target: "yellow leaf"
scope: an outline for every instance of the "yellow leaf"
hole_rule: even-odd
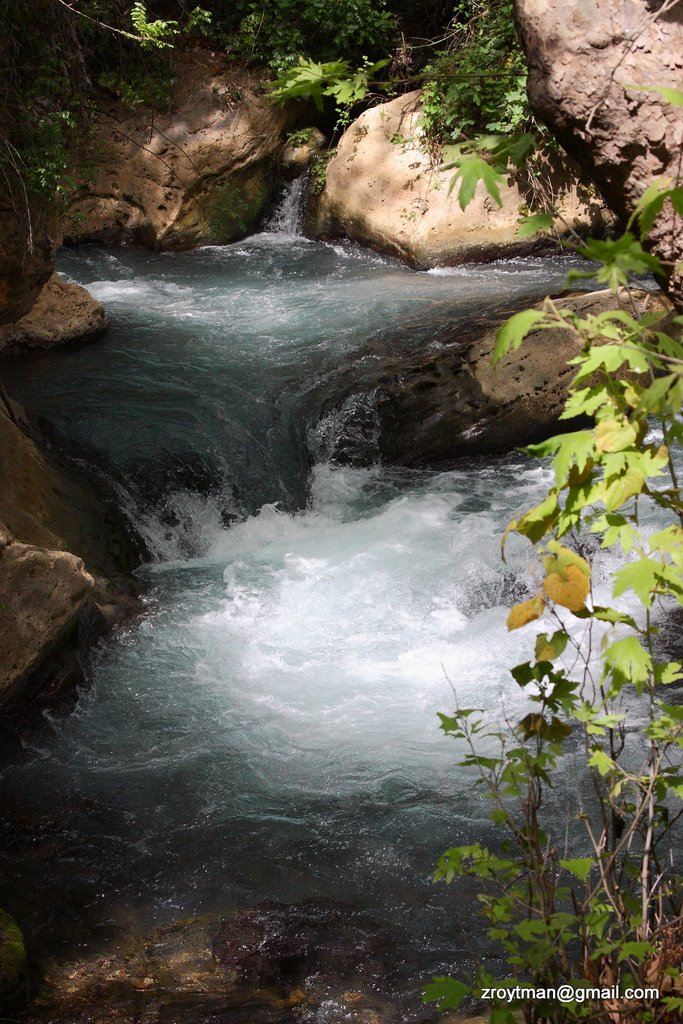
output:
[[[507,627],[510,632],[522,627],[528,623],[539,618],[543,613],[545,603],[542,596],[538,595],[537,596],[525,602],[514,605],[510,611],[507,620]]]
[[[544,580],[544,587],[547,597],[555,603],[567,608],[572,611],[577,611],[584,607],[586,598],[590,590],[590,584],[588,576],[575,564],[565,565],[562,576],[559,572],[551,572]]]
[[[621,451],[632,446],[636,440],[637,434],[637,428],[624,417],[619,420],[604,420],[598,423],[595,429],[595,441],[596,449],[601,452],[616,452]]]
[[[561,545],[558,541],[552,540],[547,544],[547,549],[554,553],[544,558],[544,565],[547,573],[558,573],[564,580],[567,566],[572,565],[579,569],[583,574],[590,578],[591,571],[590,566],[587,561],[571,549]]]

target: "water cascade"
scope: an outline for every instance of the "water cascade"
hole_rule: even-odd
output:
[[[151,925],[192,915],[275,901],[325,901],[367,913],[396,943],[393,991],[400,1019],[414,1019],[420,985],[430,973],[453,969],[481,948],[466,898],[430,884],[435,857],[450,844],[487,836],[487,811],[466,772],[454,768],[456,750],[439,734],[436,713],[458,700],[482,702],[495,715],[515,711],[507,668],[521,658],[527,638],[505,630],[504,605],[528,592],[534,570],[524,546],[512,547],[507,566],[499,561],[499,533],[513,513],[530,505],[547,484],[547,471],[519,456],[443,472],[339,466],[326,462],[319,423],[309,395],[329,370],[399,324],[436,347],[443,318],[474,315],[492,304],[562,286],[567,262],[535,259],[421,274],[348,244],[324,245],[294,236],[303,181],[293,182],[266,233],[231,246],[170,255],[88,248],[63,254],[61,270],[89,287],[108,307],[112,328],[93,345],[6,362],[7,389],[50,424],[61,443],[87,453],[111,474],[145,537],[152,559],[141,568],[148,613],[102,645],[91,661],[91,683],[71,716],[46,715],[23,736],[8,734],[0,770],[0,795],[10,808],[8,831],[35,837],[19,859],[12,847],[0,846],[0,900],[33,932],[91,947],[135,921]]]

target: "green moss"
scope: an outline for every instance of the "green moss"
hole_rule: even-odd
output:
[[[23,980],[26,966],[26,954],[23,936],[18,926],[12,917],[0,909],[0,1002],[16,996]]]
[[[262,181],[252,180],[242,185],[233,181],[227,182],[213,190],[203,201],[202,205],[212,239],[218,243],[226,243],[240,238],[254,226],[264,208],[269,197],[269,187]]]

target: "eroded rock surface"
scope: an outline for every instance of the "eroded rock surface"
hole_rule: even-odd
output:
[[[48,672],[53,685],[56,675],[72,674],[71,658],[65,659],[65,654],[75,652],[79,645],[79,629],[86,625],[82,618],[91,597],[94,581],[84,568],[82,559],[67,552],[51,550],[17,542],[0,524],[0,635],[3,639],[0,651],[0,707],[6,709],[26,699],[28,692],[42,685],[44,675]]]
[[[420,92],[414,92],[364,111],[342,136],[335,156],[328,162],[325,186],[311,227],[312,233],[322,237],[345,236],[422,268],[523,254],[549,245],[547,235],[521,241],[516,235],[522,213],[526,210],[531,195],[511,180],[501,190],[503,205],[500,209],[480,184],[474,198],[465,211],[459,208],[456,190],[448,194],[454,171],[440,172],[432,159],[419,148]],[[567,224],[576,229],[603,230],[603,208],[587,186],[579,184],[575,170],[558,165],[554,171],[560,209]],[[567,226],[558,221],[560,233]]]
[[[0,349],[40,349],[52,347],[78,340],[87,340],[104,330],[106,323],[104,308],[84,287],[66,281],[56,272],[43,287],[31,309],[17,321],[0,326]]]
[[[632,86],[681,88],[683,73],[683,4],[661,4],[643,0],[516,0],[515,7],[520,33],[529,63],[528,91],[531,105],[568,151],[592,177],[612,210],[626,219],[649,184],[658,177],[679,178],[683,145],[683,109],[667,102],[655,91],[637,91]],[[673,266],[683,256],[683,239],[679,218],[669,205],[658,219],[651,234],[653,251],[671,267],[669,291],[679,307],[683,304],[683,268]]]
[[[120,515],[87,482],[37,444],[21,408],[0,389],[0,514],[4,540],[0,562],[0,708],[18,707],[43,688],[57,694],[79,677],[78,656],[91,633],[135,610],[137,589],[128,575],[138,555]]]
[[[9,169],[0,178],[0,325],[17,320],[30,310],[41,290],[54,271],[55,244],[53,239],[56,227],[48,213],[27,196],[23,180]]]
[[[96,155],[93,174],[84,173],[82,185],[70,205],[63,229],[66,239],[129,240],[156,249],[181,249],[204,243],[227,243],[245,235],[259,220],[276,184],[274,164],[285,144],[290,112],[273,106],[259,90],[260,80],[230,66],[228,59],[201,51],[178,53],[174,102],[170,112],[153,114],[140,110],[130,112],[117,102],[104,103],[97,117],[87,152]]]
[[[460,457],[501,453],[542,439],[554,433],[574,371],[567,362],[580,351],[580,342],[570,329],[555,328],[532,332],[518,351],[506,355],[495,368],[490,365],[496,331],[505,316],[477,335],[459,326],[435,349],[424,348],[396,356],[373,354],[353,379],[340,374],[336,415],[328,410],[336,435],[326,455],[339,462],[373,461],[378,455],[386,462],[409,466],[437,467],[447,465]],[[557,304],[584,314],[594,314],[615,308],[617,301],[610,291],[602,291],[557,299]],[[649,292],[637,292],[633,294],[638,309],[659,308],[665,300]]]

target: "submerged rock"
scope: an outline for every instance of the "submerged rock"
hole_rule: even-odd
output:
[[[31,309],[17,321],[0,326],[0,352],[4,349],[30,348],[39,349],[48,348],[79,340],[86,340],[100,333],[106,326],[104,308],[84,287],[66,281],[56,272],[43,287]]]
[[[174,98],[171,109],[160,114],[140,109],[131,112],[116,102],[104,103],[96,117],[88,152],[97,152],[97,165],[91,175],[84,172],[82,184],[70,203],[63,230],[66,240],[133,241],[153,249],[182,249],[206,243],[228,243],[246,235],[260,219],[276,185],[273,167],[284,145],[291,114],[287,110],[273,106],[258,90],[259,83],[254,76],[231,65],[227,58],[199,51],[176,54]]]
[[[420,92],[413,92],[365,111],[344,134],[334,155],[327,165],[325,186],[309,228],[318,237],[345,236],[421,268],[448,265],[527,253],[549,245],[548,234],[521,241],[516,235],[521,215],[530,200],[523,187],[511,181],[501,189],[503,204],[500,210],[481,184],[466,211],[459,209],[456,192],[448,192],[454,171],[442,172],[435,161],[420,147]],[[557,221],[557,232],[590,228],[593,232],[603,230],[603,204],[594,198],[591,188],[579,180],[577,168],[559,160],[550,172],[563,221]]]
[[[381,979],[391,973],[394,952],[389,938],[363,915],[347,907],[310,902],[291,906],[264,906],[236,912],[220,920],[214,917],[192,918],[156,930],[152,934],[123,941],[111,950],[72,963],[49,963],[39,994],[28,1009],[27,1024],[140,1024],[319,1024],[386,1024],[394,1018],[390,1001],[379,995]]]
[[[365,418],[368,395],[373,395],[374,411],[371,428],[372,447],[384,461],[412,467],[440,467],[464,456],[501,453],[542,439],[555,432],[574,370],[567,362],[580,351],[581,341],[568,329],[556,328],[531,332],[519,351],[506,355],[494,370],[491,358],[499,322],[474,335],[458,327],[454,336],[435,347],[394,356],[374,354],[354,375],[352,366],[340,380],[338,393],[330,403],[340,420],[344,411],[357,408],[356,396],[362,397]],[[611,291],[602,291],[557,299],[558,306],[593,315],[614,308],[618,303]],[[364,446],[352,443],[356,435],[351,424],[336,426],[341,440],[328,452],[335,461],[354,464]],[[660,308],[664,299],[651,292],[634,292],[633,297],[640,313],[647,308]],[[329,407],[323,424],[327,427],[333,415]],[[327,384],[334,395],[334,381]]]

